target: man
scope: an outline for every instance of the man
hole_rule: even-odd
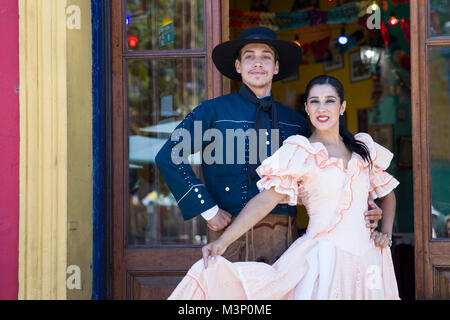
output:
[[[244,82],[239,92],[205,101],[186,116],[156,156],[156,163],[176,200],[185,220],[190,219],[201,214],[208,222],[208,227],[213,231],[209,240],[216,239],[234,216],[238,215],[248,201],[258,193],[256,182],[259,178],[255,170],[264,158],[276,151],[278,145],[288,137],[297,134],[309,137],[311,133],[309,126],[301,115],[293,110],[274,101],[271,92],[272,82],[281,80],[297,70],[301,62],[302,54],[301,48],[292,41],[278,40],[274,31],[264,27],[253,27],[242,31],[237,40],[227,41],[215,47],[212,54],[213,61],[220,72],[228,78]],[[230,246],[223,256],[231,261],[259,261],[273,264],[298,236],[295,225],[296,208],[285,204],[279,204],[274,210],[245,235]],[[186,138],[186,132],[197,141],[189,141],[194,153],[210,151],[211,145],[215,144],[214,162],[202,161],[202,169],[205,185],[195,175],[188,163],[173,160],[178,156],[180,140]],[[381,220],[381,210],[377,208],[369,213],[370,220]],[[220,133],[221,137],[209,134],[208,139],[204,139],[208,131]],[[242,138],[244,132],[241,148],[234,143],[236,139]],[[199,144],[199,134],[203,139]]]

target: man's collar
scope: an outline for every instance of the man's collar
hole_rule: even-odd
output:
[[[263,98],[259,99],[256,95],[246,84],[242,83],[242,85],[239,91],[239,93],[243,98],[252,102],[255,103],[255,101],[262,100],[272,100],[273,98],[273,94],[274,93],[270,92],[270,95]]]

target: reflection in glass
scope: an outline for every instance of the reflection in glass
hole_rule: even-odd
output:
[[[204,66],[204,59],[178,59],[174,60],[128,60],[128,90],[129,166],[129,193],[128,245],[182,244],[198,244],[206,242],[206,224],[203,218],[199,217],[185,222],[175,200],[158,170],[154,160],[157,153],[178,124],[188,113],[205,99]],[[193,165],[194,171],[198,174],[199,166]]]
[[[432,238],[450,238],[450,145],[447,140],[450,134],[449,126],[450,118],[450,46],[446,47],[431,47],[429,50],[429,82],[430,112],[430,151],[431,157],[430,161],[431,181],[432,219]]]
[[[203,0],[127,0],[127,13],[126,17],[128,50],[161,50],[184,49],[203,49]]]
[[[430,14],[429,21],[430,21],[429,32],[430,36],[443,36],[450,35],[450,4],[448,0],[430,0],[429,5],[429,10]]]

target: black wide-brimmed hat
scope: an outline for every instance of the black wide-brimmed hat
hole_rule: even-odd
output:
[[[277,51],[279,59],[279,73],[273,77],[273,82],[281,80],[295,72],[301,63],[302,53],[301,47],[297,44],[291,41],[278,39],[276,33],[272,30],[266,27],[250,27],[241,32],[237,40],[232,40],[224,42],[216,46],[212,52],[212,58],[218,70],[225,76],[233,80],[242,81],[241,75],[236,72],[235,63],[239,50],[245,45],[253,43],[263,43],[272,47]]]

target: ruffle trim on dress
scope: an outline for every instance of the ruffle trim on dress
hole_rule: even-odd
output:
[[[382,198],[389,194],[389,193],[399,185],[399,181],[392,176],[387,173],[383,171],[371,179],[371,189],[369,193],[373,199]]]
[[[346,180],[343,189],[343,194],[342,199],[343,199],[340,203],[338,210],[338,215],[333,217],[333,221],[330,224],[329,228],[321,232],[316,233],[313,237],[313,240],[320,236],[325,235],[330,233],[340,224],[343,219],[345,212],[349,210],[352,204],[353,200],[353,196],[352,183],[355,176],[354,174],[346,176]]]
[[[268,190],[274,187],[274,190],[278,193],[287,195],[288,198],[286,202],[290,205],[293,206],[297,205],[298,193],[298,186],[297,181],[292,181],[295,180],[291,177],[282,176],[274,175],[265,176],[256,183],[260,191],[264,189]]]
[[[388,194],[399,185],[399,181],[391,175],[385,171],[389,166],[391,162],[394,154],[384,147],[374,142],[370,135],[366,133],[358,133],[355,138],[363,142],[368,146],[372,159],[377,159],[373,161],[374,165],[370,173],[370,189],[369,193],[373,199],[385,197]]]
[[[339,168],[344,172],[346,172],[345,166],[343,161],[341,158],[329,157],[328,153],[324,145],[319,142],[315,142],[311,143],[306,137],[298,135],[290,137],[284,141],[283,145],[293,145],[301,148],[305,150],[309,155],[314,157],[316,164],[320,169],[324,169],[330,166],[335,166]]]

